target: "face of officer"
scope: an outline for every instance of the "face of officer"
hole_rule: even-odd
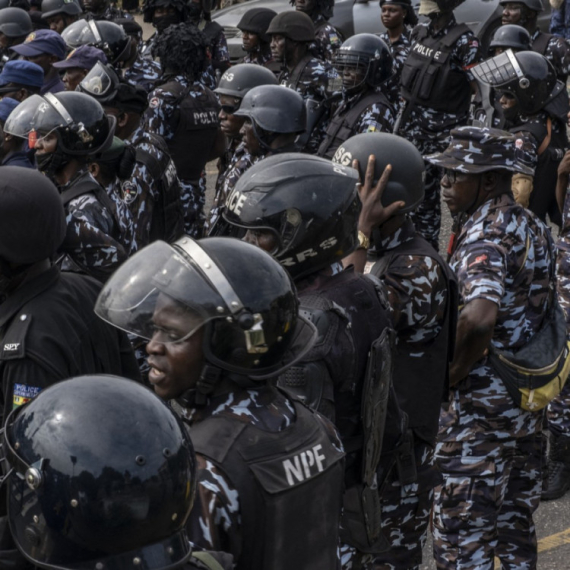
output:
[[[67,16],[67,17],[63,14],[57,14],[46,19],[46,21],[49,26],[50,30],[54,31],[61,34],[65,29],[73,20],[71,17]]]
[[[258,35],[252,32],[244,31],[242,33],[242,46],[243,50],[249,53],[255,51],[259,48],[260,44],[260,40]]]
[[[277,250],[278,246],[278,240],[276,235],[272,231],[265,229],[248,229],[242,240],[256,246],[270,254],[274,254]]]
[[[502,20],[502,25],[511,24],[516,24],[520,25],[524,15],[524,6],[519,3],[507,3],[503,5]]]
[[[240,138],[240,131],[244,123],[245,119],[244,117],[235,116],[233,113],[238,109],[241,99],[225,95],[220,95],[219,100],[220,98],[221,109],[218,116],[220,121],[220,127],[223,133],[229,138]]]
[[[364,82],[366,78],[368,66],[364,65],[360,64],[361,65],[349,66],[344,67],[342,71],[342,76],[343,88],[349,91],[364,87]]]
[[[316,0],[295,0],[295,9],[310,15],[316,10],[317,4]]]
[[[43,70],[45,76],[50,72],[52,68],[52,64],[60,60],[57,56],[50,54],[44,53],[34,56],[28,56],[24,57],[24,59],[33,63],[40,66]]]
[[[75,91],[76,88],[86,75],[89,70],[81,68],[67,68],[63,76],[62,80],[66,87],[66,91]]]
[[[256,136],[253,127],[252,122],[246,118],[240,131],[241,136],[247,150],[252,156],[258,156],[262,154],[262,149]]]
[[[107,0],[84,0],[84,5],[86,11],[98,14],[105,10],[107,4]]]
[[[291,41],[287,41],[287,38],[285,36],[274,34],[271,38],[271,42],[270,47],[272,56],[274,60],[279,62],[288,61],[292,61],[294,54],[296,43]]]
[[[195,318],[186,308],[166,295],[161,294],[158,298],[153,317],[154,333],[146,348],[148,355],[148,363],[150,367],[149,380],[158,396],[166,401],[179,397],[187,391],[195,388],[200,376],[204,362],[202,346],[203,336],[203,330],[199,329],[188,338],[184,338],[193,325]]]
[[[384,4],[381,9],[381,19],[382,23],[388,30],[392,29],[396,29],[404,26],[404,19],[406,15],[406,9],[401,6],[396,5],[392,4]]]

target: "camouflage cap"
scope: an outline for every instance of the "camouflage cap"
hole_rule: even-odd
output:
[[[518,156],[522,148],[522,140],[513,134],[498,129],[467,126],[451,130],[451,143],[445,152],[424,156],[425,160],[436,166],[465,173],[478,173],[496,170],[503,170],[530,175],[534,174],[533,169],[525,165],[518,160]]]

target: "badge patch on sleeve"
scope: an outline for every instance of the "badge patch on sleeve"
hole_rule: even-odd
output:
[[[20,384],[14,384],[13,393],[13,409],[14,409],[25,404],[39,394],[42,388]]]

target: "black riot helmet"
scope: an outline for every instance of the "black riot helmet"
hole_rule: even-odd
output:
[[[221,77],[217,88],[214,90],[217,94],[226,95],[237,98],[243,98],[248,91],[255,87],[266,85],[277,85],[277,80],[274,73],[262,66],[254,64],[245,63],[231,66]]]
[[[374,34],[363,33],[352,36],[343,43],[335,55],[333,61],[333,65],[339,73],[341,80],[345,69],[350,68],[360,68],[366,71],[362,81],[358,84],[348,88],[348,90],[358,90],[365,84],[374,87],[379,86],[392,75],[393,59],[389,48],[384,41]]]
[[[379,180],[386,166],[392,165],[392,170],[382,198],[382,203],[384,207],[398,201],[405,201],[405,206],[398,213],[405,213],[414,211],[424,198],[425,165],[421,155],[414,145],[402,137],[387,133],[366,133],[353,136],[341,145],[337,150],[333,158],[333,162],[350,167],[355,159],[359,161],[359,170],[360,178],[364,180],[370,154],[376,157],[374,177],[374,184]]]
[[[58,138],[58,150],[67,155],[76,156],[87,156],[104,150],[112,143],[116,122],[115,117],[107,117],[100,103],[88,95],[80,92],[63,92],[55,94],[47,93],[43,96],[33,95],[21,103],[9,116],[4,126],[4,132],[23,138],[27,138],[32,149],[37,139],[54,131]]]
[[[295,281],[339,261],[352,252],[358,246],[357,225],[361,205],[357,190],[358,176],[352,168],[336,165],[325,159],[300,153],[286,153],[265,158],[246,171],[238,181],[233,192],[227,198],[223,215],[226,222],[237,228],[269,231],[276,237],[276,247],[271,253],[288,271]]]
[[[544,6],[542,0],[515,0],[515,2],[511,0],[500,0],[499,4],[502,6],[509,3],[514,3],[520,4],[524,6],[529,10],[538,13],[542,12],[544,10]]]
[[[143,20],[148,23],[152,23],[155,9],[158,7],[170,6],[177,11],[181,22],[186,20],[188,16],[188,3],[184,0],[144,0],[143,7]]]
[[[63,14],[71,16],[81,14],[83,11],[77,0],[42,0],[41,6],[42,18],[46,19],[59,14]]]
[[[556,85],[556,73],[551,63],[542,55],[532,51],[519,52],[515,54],[511,50],[507,51],[485,61],[474,67],[471,71],[477,80],[492,87],[499,93],[509,93],[517,99],[519,112],[524,115],[533,115],[540,111],[549,99]]]
[[[495,32],[489,46],[492,49],[498,48],[509,49],[519,51],[531,51],[531,39],[530,34],[526,29],[521,26],[512,24],[508,24],[499,27]]]
[[[28,35],[33,31],[33,27],[31,19],[28,12],[20,8],[12,7],[0,9],[0,32],[10,38],[15,38]]]
[[[197,241],[185,236],[171,245],[161,241],[150,244],[125,262],[105,284],[95,307],[95,312],[106,321],[137,336],[165,344],[187,339],[199,330],[203,329],[203,354],[208,366],[257,380],[276,375],[304,355],[314,341],[315,330],[299,314],[295,289],[287,272],[269,255],[256,246],[231,238],[207,238]],[[162,322],[162,310],[178,315],[175,334],[156,326],[155,322]]]
[[[334,14],[334,0],[315,0],[314,4],[314,8],[311,14],[307,14],[314,20],[320,15],[328,21]],[[296,3],[295,0],[290,0],[290,4],[294,7]],[[301,11],[298,7],[297,10]]]
[[[261,42],[268,44],[271,40],[270,36],[267,33],[268,28],[272,20],[277,14],[276,12],[268,8],[261,8],[252,8],[244,13],[240,21],[236,27],[243,32],[247,32],[255,34],[259,37]]]
[[[263,85],[249,90],[244,97],[239,109],[234,115],[248,118],[259,127],[267,132],[284,134],[289,133],[301,133],[305,131],[307,117],[305,104],[300,94],[293,90],[279,85]]]
[[[271,35],[275,34],[283,36],[294,42],[312,42],[315,38],[315,32],[314,25],[310,17],[302,12],[290,11],[286,11],[278,14],[271,22],[266,34]]]
[[[148,389],[133,381],[113,376],[95,375],[74,378],[60,382],[40,392],[34,400],[10,413],[4,435],[4,448],[12,473],[8,480],[8,513],[10,529],[18,547],[34,566],[56,570],[144,568],[150,570],[173,568],[189,559],[191,552],[185,526],[194,499],[196,462],[191,441],[182,422],[172,410]]]
[[[62,37],[69,48],[74,49],[84,45],[90,45],[102,50],[111,64],[116,65],[128,59],[130,52],[130,39],[123,27],[113,22],[103,20],[99,21],[82,19],[71,24],[61,33]]]

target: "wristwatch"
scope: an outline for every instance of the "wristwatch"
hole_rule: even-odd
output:
[[[368,250],[368,249],[370,245],[370,238],[366,236],[363,232],[359,230],[358,233],[358,237],[359,245],[357,249],[361,249]]]

